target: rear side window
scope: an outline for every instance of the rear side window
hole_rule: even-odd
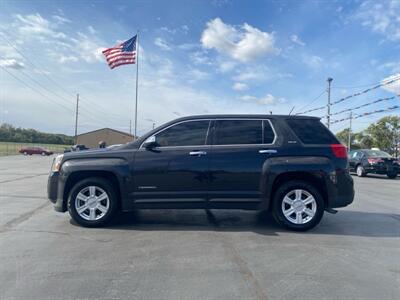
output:
[[[336,138],[319,120],[311,119],[286,119],[287,123],[301,141],[305,144],[340,144]]]
[[[177,146],[188,146],[205,145],[207,133],[210,121],[205,120],[203,121],[193,121],[181,123],[173,126],[162,131],[156,135],[156,141],[160,147]]]
[[[263,144],[263,124],[262,120],[216,120],[216,130],[214,144],[217,145],[223,145],[258,144]]]

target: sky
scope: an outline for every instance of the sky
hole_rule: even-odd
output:
[[[327,77],[333,78],[331,96],[334,101],[400,75],[400,1],[233,1],[228,0],[146,1],[11,1],[1,0],[0,6],[0,121],[22,127],[57,133],[74,134],[76,94],[80,95],[78,133],[108,127],[128,132],[130,121],[134,122],[136,65],[127,65],[109,70],[101,51],[130,38],[139,31],[138,135],[143,134],[153,127],[182,116],[213,113],[282,114],[297,113],[327,104]],[[381,98],[400,94],[400,81],[344,101],[330,108],[333,113]],[[377,114],[353,120],[354,131],[361,130],[386,114]],[[361,113],[398,105],[398,97],[353,111]],[[348,127],[348,120],[331,125],[334,133]],[[324,109],[309,114],[322,117],[327,113]],[[333,120],[349,117],[348,113],[332,116]],[[400,115],[399,110],[389,113]]]

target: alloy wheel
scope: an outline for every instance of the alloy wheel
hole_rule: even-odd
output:
[[[75,208],[79,216],[86,220],[91,221],[99,220],[104,217],[107,213],[110,207],[110,202],[108,194],[101,188],[97,186],[88,186],[79,191],[75,199]]]
[[[300,225],[305,224],[311,221],[314,217],[316,213],[317,209],[317,204],[315,199],[312,194],[305,190],[301,189],[296,189],[290,191],[284,196],[281,207],[284,217],[291,223]]]

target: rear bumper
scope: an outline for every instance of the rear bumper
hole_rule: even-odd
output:
[[[355,194],[354,187],[353,179],[347,171],[342,170],[337,174],[335,182],[330,181],[328,185],[328,208],[337,208],[344,207],[349,205],[353,202]]]
[[[382,174],[395,173],[399,174],[400,172],[400,166],[394,165],[390,166],[386,165],[372,165],[365,167],[365,171],[368,173]]]
[[[51,172],[48,178],[47,191],[48,198],[54,205],[54,209],[59,212],[65,212],[66,210],[66,206],[64,202],[63,196],[64,186],[60,180],[60,174],[57,172]]]

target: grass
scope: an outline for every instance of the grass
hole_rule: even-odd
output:
[[[63,153],[64,149],[64,148],[71,147],[71,145],[46,144],[32,143],[22,143],[4,142],[0,142],[0,156],[13,155],[19,154],[19,151],[21,147],[38,146],[43,147],[55,153]]]

